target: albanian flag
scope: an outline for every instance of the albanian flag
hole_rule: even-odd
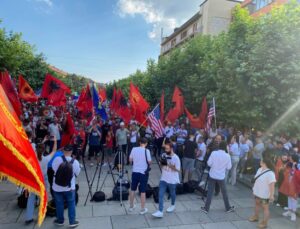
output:
[[[144,99],[139,90],[138,87],[134,86],[131,81],[130,86],[130,94],[129,99],[130,97],[130,103],[132,111],[132,113],[134,117],[140,124],[145,125],[146,117],[146,113],[150,106],[146,100]]]
[[[39,99],[38,98],[35,94],[35,93],[28,83],[23,77],[21,74],[19,77],[19,97],[24,100],[30,102],[35,102]]]
[[[93,104],[92,95],[90,89],[89,84],[87,84],[87,87],[83,89],[82,90],[80,96],[76,105],[78,109],[79,113],[79,116],[83,119],[87,120],[89,122],[93,119],[94,115],[93,108]]]
[[[7,71],[5,72],[0,72],[0,83],[2,86],[7,96],[15,111],[18,116],[19,117],[22,113],[22,106],[19,99],[16,88],[15,87],[13,82],[10,77],[8,72]]]
[[[166,121],[167,120],[173,123],[177,119],[184,113],[184,98],[180,89],[176,86],[174,90],[173,97],[172,96],[172,101],[174,104],[175,105],[171,108],[166,117]]]
[[[49,74],[46,74],[45,80],[42,89],[41,96],[42,98],[46,98],[48,99],[48,103],[49,105],[58,106],[63,106],[66,104],[66,100],[65,93],[71,94],[71,90],[61,81],[54,77],[48,73]]]
[[[200,112],[199,116],[193,115],[189,112],[187,108],[185,108],[186,115],[190,122],[190,126],[194,128],[202,129],[205,128],[207,112],[207,106],[206,97],[204,97],[202,103],[201,114]]]
[[[117,102],[117,91],[115,87],[114,86],[113,92],[112,101],[111,99],[110,109],[114,111],[115,111]]]
[[[121,117],[126,124],[128,124],[130,121],[131,117],[131,113],[130,109],[127,104],[127,102],[121,90],[122,89],[119,89],[118,94],[118,104],[115,106],[117,107],[116,111],[115,111],[117,115]]]
[[[41,225],[45,217],[47,202],[47,194],[44,182],[44,178],[36,155],[29,141],[20,121],[10,103],[1,85],[0,86],[0,118],[1,122],[0,129],[0,177],[5,177],[13,183],[17,185],[20,185],[39,196],[40,202],[38,217],[38,224]]]
[[[106,92],[105,88],[101,87],[99,87],[98,90],[99,98],[101,103],[105,102],[107,98]]]
[[[75,132],[74,124],[71,116],[70,113],[67,113],[67,117],[66,122],[64,129],[64,134],[63,132],[61,143],[61,147],[62,147],[70,143],[72,139]]]

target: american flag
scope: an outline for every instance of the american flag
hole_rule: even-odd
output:
[[[206,126],[205,130],[207,131],[205,132],[209,132],[209,131],[211,127],[212,118],[216,116],[215,101],[214,97],[213,99],[213,102],[211,106],[210,107],[207,118]]]
[[[154,132],[155,133],[155,137],[158,138],[162,137],[164,133],[163,125],[160,119],[160,110],[159,103],[148,116],[150,122],[151,128]]]

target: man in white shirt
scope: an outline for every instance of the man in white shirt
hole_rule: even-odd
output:
[[[164,133],[166,137],[167,138],[169,139],[175,134],[174,127],[173,127],[171,122],[168,122],[166,127],[164,129]]]
[[[207,148],[205,142],[204,144],[204,139],[201,135],[198,139],[197,143],[198,145],[198,149],[195,162],[195,170],[198,177],[198,181],[201,182],[201,178],[203,171],[205,168],[205,164],[204,160],[206,153]]]
[[[61,133],[62,129],[59,123],[58,124],[58,119],[56,117],[53,119],[53,123],[52,123],[48,126],[48,130],[50,137],[50,150],[49,150],[51,153],[54,144],[53,137],[54,136],[56,137],[57,143],[57,148],[60,148],[61,138],[60,131]]]
[[[172,143],[169,142],[164,145],[164,148],[165,152],[162,156],[162,158],[160,163],[162,168],[162,173],[160,182],[159,187],[159,210],[152,214],[152,216],[159,218],[163,218],[163,213],[164,195],[167,189],[169,190],[171,198],[171,205],[167,210],[168,213],[172,213],[175,209],[176,191],[176,185],[180,182],[179,178],[180,166],[180,160],[178,156],[173,152]]]
[[[56,157],[53,162],[52,165],[55,174],[52,187],[54,192],[55,201],[56,207],[56,213],[57,219],[53,222],[57,225],[60,226],[64,225],[64,202],[67,202],[70,227],[75,227],[79,225],[79,221],[76,221],[75,198],[75,177],[79,176],[80,171],[80,167],[79,162],[71,157],[74,148],[70,145],[66,145],[63,150],[64,155],[60,157]],[[73,175],[71,179],[70,184],[66,186],[60,186],[56,180],[62,180],[58,178],[60,166],[67,162],[72,165],[72,171]]]
[[[139,184],[139,188],[141,195],[141,209],[140,214],[144,214],[148,212],[148,208],[145,208],[146,194],[146,189],[148,182],[149,174],[146,173],[148,167],[151,163],[151,156],[150,152],[147,148],[146,150],[147,143],[148,143],[146,138],[141,138],[140,141],[140,146],[138,147],[134,147],[131,152],[129,159],[130,162],[133,163],[132,173],[131,184],[131,190],[129,198],[130,204],[129,212],[130,211],[131,212],[135,209],[134,202],[134,196],[138,186]]]
[[[207,214],[210,208],[212,197],[215,189],[215,185],[218,184],[220,187],[222,193],[226,211],[227,213],[234,211],[234,207],[230,206],[229,202],[226,188],[225,183],[225,178],[226,170],[230,170],[232,166],[231,161],[230,155],[226,152],[227,148],[227,145],[225,141],[222,141],[219,146],[219,150],[213,151],[210,156],[206,164],[210,167],[208,185],[208,192],[206,202],[204,207],[201,207],[201,211]]]

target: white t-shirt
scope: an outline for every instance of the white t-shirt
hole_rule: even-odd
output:
[[[240,155],[239,147],[237,143],[235,142],[234,144],[230,144],[229,147],[230,152],[231,156],[234,156],[239,157]]]
[[[130,142],[132,143],[136,143],[137,141],[138,136],[139,138],[139,133],[136,131],[132,131],[130,134]]]
[[[55,136],[56,138],[56,140],[60,140],[60,134],[58,124],[54,125],[56,124],[53,123],[48,126],[48,130],[50,134],[50,136]]]
[[[50,155],[44,156],[42,154],[42,160],[40,161],[39,162],[44,178],[48,177],[47,176],[47,174],[48,164],[49,162],[53,156],[54,155]]]
[[[270,195],[270,189],[269,185],[272,183],[276,182],[276,180],[275,175],[273,171],[269,171],[262,175],[257,179],[256,180],[253,187],[253,194],[258,197],[264,199],[269,199]],[[259,168],[255,176],[256,177],[260,175],[261,173],[265,171],[266,170],[262,171],[262,168]]]
[[[225,178],[225,176],[226,170],[230,170],[232,166],[231,162],[231,158],[229,154],[222,150],[217,150],[212,152],[208,160],[207,165],[211,167],[209,174],[210,177],[217,180],[224,180]]]
[[[53,185],[52,187],[54,191],[59,192],[63,192],[73,190],[75,190],[75,176],[78,176],[80,172],[81,169],[80,168],[79,162],[76,160],[74,160],[73,165],[73,172],[74,176],[72,178],[71,183],[71,187],[64,187],[60,186],[55,183],[55,175],[53,181]],[[60,156],[55,158],[52,164],[52,168],[54,171],[55,174],[60,165],[63,161],[62,157]],[[72,157],[68,156],[67,155],[66,160],[70,162],[72,159]]]
[[[164,130],[164,132],[167,138],[169,138],[173,136],[174,134],[174,128],[171,126],[172,127],[166,126]]]
[[[147,159],[150,164],[151,160],[151,155],[149,150],[144,148],[145,147],[134,147],[131,152],[130,157],[130,158],[133,162],[133,165],[132,172],[140,173],[144,174],[144,173],[148,166],[147,163],[145,153],[145,149],[146,151]]]
[[[171,169],[167,166],[162,166],[162,171],[161,180],[166,182],[169,184],[176,184],[180,183],[179,176],[179,172],[175,171]],[[169,156],[167,157],[172,157],[169,159],[167,159],[168,164],[171,165],[175,165],[176,169],[180,171],[180,161],[179,157],[175,154],[173,156]],[[166,157],[167,155],[165,153]]]
[[[200,155],[197,159],[201,161],[203,161],[206,154],[206,150],[207,148],[205,144],[206,143],[198,143],[198,148],[201,152],[201,157]]]

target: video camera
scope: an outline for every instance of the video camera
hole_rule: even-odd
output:
[[[170,158],[172,157],[165,155],[167,154],[162,154],[159,161],[161,165],[166,166],[168,165],[168,160],[172,159]]]

